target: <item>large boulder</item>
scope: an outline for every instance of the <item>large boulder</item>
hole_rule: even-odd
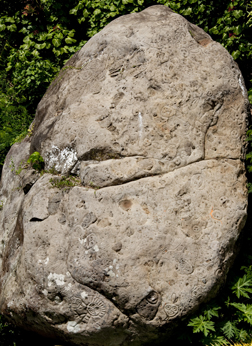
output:
[[[247,194],[244,164],[248,101],[242,75],[237,65],[227,51],[202,30],[165,6],[152,6],[141,12],[120,17],[109,24],[68,61],[39,104],[30,137],[12,147],[6,159],[2,175],[0,196],[3,206],[0,214],[1,266],[0,311],[19,325],[45,335],[78,345],[139,345],[157,342],[171,334],[174,327],[202,303],[215,296],[224,281],[234,256],[236,242],[246,220]],[[44,159],[47,172],[42,175],[24,164],[33,151],[38,151]],[[76,175],[76,178],[63,178],[59,175]]]

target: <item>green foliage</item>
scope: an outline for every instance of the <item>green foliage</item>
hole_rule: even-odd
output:
[[[191,320],[187,325],[193,327],[193,331],[194,333],[203,332],[206,337],[208,335],[210,331],[215,331],[214,324],[215,323],[211,321],[205,316],[200,315],[199,317],[196,317],[192,319]]]
[[[33,153],[32,153],[27,161],[28,164],[32,164],[31,165],[35,170],[40,171],[44,168],[44,162],[43,158],[40,154],[39,152],[35,152]]]
[[[236,283],[232,288],[233,294],[234,292],[239,299],[242,296],[248,298],[249,298],[249,294],[247,293],[252,293],[252,280],[247,278],[247,276],[245,275],[241,278],[239,278],[239,279]]]
[[[230,339],[230,340],[235,337],[238,333],[238,329],[236,327],[236,323],[232,323],[231,321],[227,321],[221,329],[226,338]]]
[[[11,168],[11,171],[17,175],[19,175],[23,169],[24,167],[23,168],[23,163],[22,160],[17,168],[16,168],[15,164],[13,160],[13,158],[11,158],[9,167]]]
[[[0,12],[0,166],[2,166],[6,154],[11,145],[16,141],[21,139],[27,134],[27,130],[34,116],[37,105],[56,74],[70,57],[74,53],[82,47],[86,40],[80,37],[83,29],[74,18],[70,18],[69,13],[70,8],[77,4],[77,1],[64,1],[63,3],[53,0],[29,0],[25,2],[15,1],[12,7],[6,4]],[[76,34],[76,29],[80,29],[80,35]]]
[[[10,146],[16,142],[22,140],[25,136],[27,132],[27,128],[32,120],[32,117],[28,113],[26,108],[22,104],[22,99],[17,97],[13,92],[10,85],[11,83],[8,79],[5,71],[0,71],[0,165],[3,165],[4,158],[8,151]]]
[[[79,178],[72,176],[67,176],[69,177],[63,176],[62,177],[58,177],[52,178],[51,177],[50,182],[53,188],[54,187],[61,189],[68,189],[75,186],[79,186],[81,185],[80,180]]]
[[[230,345],[234,342],[251,342],[252,338],[252,302],[251,298],[252,290],[252,266],[247,264],[251,264],[251,250],[252,240],[249,236],[238,259],[237,264],[230,272],[228,280],[221,293],[212,301],[210,306],[203,306],[197,314],[191,318],[188,324],[188,327],[193,327],[193,333],[200,333],[201,335],[196,340],[203,345]],[[190,331],[188,329],[185,334],[190,335]],[[192,342],[196,342],[195,337]]]

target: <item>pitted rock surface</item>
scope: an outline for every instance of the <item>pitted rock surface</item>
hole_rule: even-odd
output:
[[[13,146],[7,156],[2,175],[0,197],[4,207],[0,210],[1,233],[1,251],[0,311],[18,324],[42,334],[75,344],[96,345],[142,345],[148,342],[157,343],[171,335],[172,329],[202,303],[215,296],[231,265],[237,238],[245,223],[247,208],[247,194],[244,164],[248,101],[243,79],[237,65],[225,49],[202,30],[164,6],[153,6],[140,13],[120,17],[108,25],[69,60],[38,105],[32,136]],[[45,160],[46,170],[53,168],[60,174],[78,174],[83,185],[61,190],[50,183],[54,176],[48,172],[41,176],[30,168],[23,169],[19,175],[14,172],[35,151],[39,151]]]

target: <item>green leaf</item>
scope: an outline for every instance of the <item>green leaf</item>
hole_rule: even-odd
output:
[[[96,9],[93,13],[94,15],[98,15],[102,12],[101,11],[100,9]]]
[[[17,26],[14,24],[7,26],[7,29],[12,32],[16,31],[17,30]]]
[[[18,69],[22,67],[22,64],[19,62],[18,61],[15,65],[15,68]]]
[[[76,7],[72,9],[68,12],[71,14],[77,15],[78,10]]]
[[[23,42],[28,43],[31,41],[29,36],[25,36],[23,40]]]
[[[182,15],[185,16],[189,16],[192,12],[192,8],[188,7],[190,8],[186,8],[188,9],[182,11]]]
[[[68,32],[68,36],[71,37],[73,37],[75,35],[75,31],[73,28],[72,30]]]
[[[204,12],[206,7],[204,6],[206,5],[201,4],[199,7],[198,11],[200,12]]]
[[[5,20],[5,22],[14,23],[15,23],[15,19],[12,17],[6,17]]]
[[[216,26],[214,27],[209,30],[210,34],[214,34],[215,35],[219,34],[218,28]]]
[[[229,339],[233,338],[238,332],[238,330],[235,325],[235,324],[230,321],[229,321],[225,323],[222,329],[223,332],[225,336]]]
[[[237,297],[240,298],[240,296],[247,297],[245,298],[250,298],[248,294],[248,293],[252,293],[252,280],[249,279],[248,280],[246,275],[245,275],[241,278],[239,278],[239,279],[235,285],[233,285],[232,290],[234,294],[236,294]]]
[[[217,317],[219,317],[218,310],[222,308],[219,307],[214,307],[205,311],[204,312],[205,317],[209,320],[214,316]]]
[[[61,53],[59,49],[57,49],[53,48],[53,52],[57,57],[61,55]]]
[[[115,17],[117,14],[117,12],[112,12],[108,15],[110,15],[110,17]]]
[[[69,44],[75,43],[77,40],[70,38],[72,37],[67,37],[65,40],[66,43]]]
[[[243,16],[243,11],[241,10],[234,10],[232,13],[235,18],[238,19]]]
[[[247,44],[246,46],[244,43],[241,43],[239,46],[239,51],[240,51],[244,52],[248,50]]]
[[[64,47],[60,47],[60,50],[61,54],[67,53],[66,54],[68,53],[68,49],[67,48],[69,47],[65,46]]]
[[[6,25],[4,24],[0,24],[0,31],[2,31],[6,29]]]
[[[87,9],[85,9],[84,8],[83,13],[84,18],[87,18],[89,15],[89,13]]]
[[[34,48],[35,46],[35,48],[41,50],[39,49],[44,49],[46,47],[46,43],[45,42],[41,44],[35,44]]]
[[[239,340],[241,340],[243,342],[247,340],[248,339],[248,335],[247,331],[243,330],[240,330],[239,335]]]
[[[241,25],[239,25],[235,27],[233,31],[236,35],[239,35],[242,31],[243,29]]]
[[[252,324],[252,305],[246,304],[248,305],[236,303],[234,303],[229,304],[233,306],[243,313],[244,317],[243,315],[243,320],[249,323],[250,324]]]
[[[39,57],[39,53],[38,50],[37,51],[36,49],[32,51],[32,55],[35,57]]]
[[[215,331],[214,324],[214,323],[215,322],[209,321],[204,316],[200,315],[199,317],[194,317],[196,318],[191,319],[188,325],[189,326],[193,327],[193,331],[194,333],[203,332],[206,337],[208,335],[210,331]]]
[[[18,31],[21,33],[26,34],[27,33],[27,29],[28,28],[24,27],[20,30]]]
[[[235,50],[237,51],[232,52],[232,54],[231,54],[234,60],[236,60],[240,55],[241,54],[239,50]]]
[[[55,47],[59,47],[61,44],[61,40],[56,38],[55,37],[52,41],[52,42]]]

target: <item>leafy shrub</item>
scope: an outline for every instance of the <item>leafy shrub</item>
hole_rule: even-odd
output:
[[[6,71],[0,71],[0,166],[3,165],[4,158],[8,151],[11,145],[17,141],[22,140],[25,136],[27,132],[27,129],[32,120],[32,116],[29,115],[25,106],[22,105],[22,100],[14,95],[11,87],[10,86],[11,82],[8,80]]]
[[[39,152],[35,152],[33,153],[32,153],[27,161],[28,164],[32,164],[31,165],[35,170],[40,171],[44,168],[44,160],[42,156],[41,156]]]

